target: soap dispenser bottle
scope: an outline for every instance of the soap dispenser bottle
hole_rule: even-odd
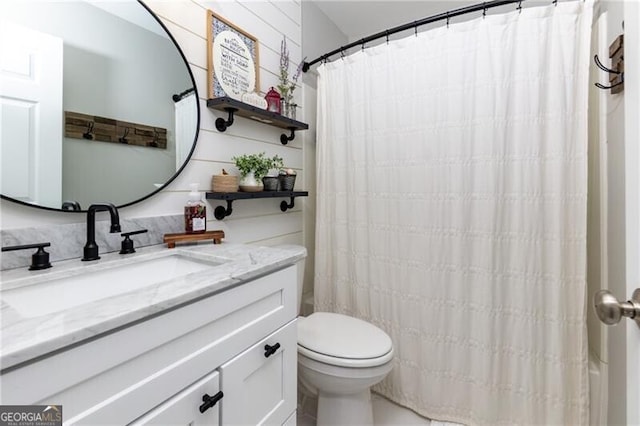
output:
[[[202,195],[198,191],[198,184],[195,183],[190,184],[191,191],[188,197],[188,201],[184,209],[185,223],[185,229],[186,233],[202,233],[206,231],[206,206],[202,199]]]

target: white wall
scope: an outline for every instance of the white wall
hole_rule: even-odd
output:
[[[316,122],[317,80],[316,65],[303,75],[303,105],[310,128],[304,135],[304,176],[307,187],[310,191],[310,196],[303,209],[304,233],[304,243],[307,248],[308,254],[305,271],[305,284],[303,290],[303,299],[309,300],[313,292],[313,280],[315,269],[314,259],[315,255],[315,235],[316,205],[315,201],[316,173]],[[347,43],[347,38],[323,12],[313,3],[307,1],[302,3],[302,49],[308,61]]]
[[[146,2],[161,18],[183,50],[194,75],[201,105],[201,126],[199,138],[193,157],[183,172],[167,189],[143,202],[121,210],[121,216],[127,218],[176,214],[182,213],[190,182],[197,182],[201,190],[209,189],[211,176],[224,168],[233,170],[231,158],[236,155],[266,151],[269,156],[277,154],[284,158],[286,166],[296,169],[300,175],[295,189],[305,189],[303,163],[302,138],[298,137],[286,146],[279,143],[280,129],[242,118],[236,118],[235,124],[224,133],[218,133],[213,122],[224,114],[206,108],[206,48],[206,10],[211,9],[259,39],[261,92],[265,92],[276,84],[279,65],[280,44],[283,34],[287,36],[292,65],[301,61],[301,3],[296,0],[280,0],[276,2],[175,0],[169,1],[154,0]],[[279,211],[280,198],[233,202],[233,215],[220,222],[213,217],[213,208],[224,203],[209,202],[207,212],[207,229],[223,229],[229,242],[254,242],[266,244],[303,242],[303,213],[304,198],[298,198],[294,209],[283,213]],[[83,222],[86,218],[80,214],[51,212],[24,207],[2,199],[0,210],[2,229],[51,224]],[[303,108],[299,113],[301,121],[307,121],[306,113]],[[296,91],[298,103],[302,104],[300,91]]]

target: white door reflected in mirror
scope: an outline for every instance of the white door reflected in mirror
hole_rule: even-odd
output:
[[[24,202],[47,206],[62,204],[62,123],[63,89],[62,84],[63,62],[63,39],[4,21],[0,25],[0,50],[2,57],[0,64],[0,118],[2,125],[1,152],[2,164],[2,194],[7,193]]]

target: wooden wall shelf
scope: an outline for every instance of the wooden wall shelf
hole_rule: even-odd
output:
[[[216,119],[215,124],[218,131],[223,132],[234,123],[234,114],[247,118],[269,125],[292,131],[290,135],[282,134],[280,138],[281,143],[285,145],[295,137],[295,131],[300,130],[305,130],[309,128],[308,124],[253,106],[229,97],[220,97],[207,100],[207,107],[213,109],[227,112],[229,115],[227,120],[220,118]]]
[[[216,219],[221,220],[232,214],[232,204],[234,200],[254,199],[265,198],[290,198],[290,202],[282,201],[280,205],[281,212],[284,212],[294,207],[294,201],[295,197],[308,196],[308,191],[261,191],[257,192],[206,192],[206,199],[227,200],[227,207],[219,206],[215,208],[214,213]]]

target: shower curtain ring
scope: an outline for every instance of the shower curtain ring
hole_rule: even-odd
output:
[[[449,28],[450,18],[448,10],[446,13],[446,27]]]
[[[482,16],[484,20],[486,17],[487,10],[486,3],[487,2],[483,2],[483,9]]]
[[[519,1],[518,4],[517,9],[519,13],[521,13],[522,7],[522,1]]]
[[[388,45],[389,41],[389,30],[384,31],[386,32],[386,42]]]
[[[340,52],[341,58],[343,61],[345,56],[344,51],[344,47],[341,47]]]

